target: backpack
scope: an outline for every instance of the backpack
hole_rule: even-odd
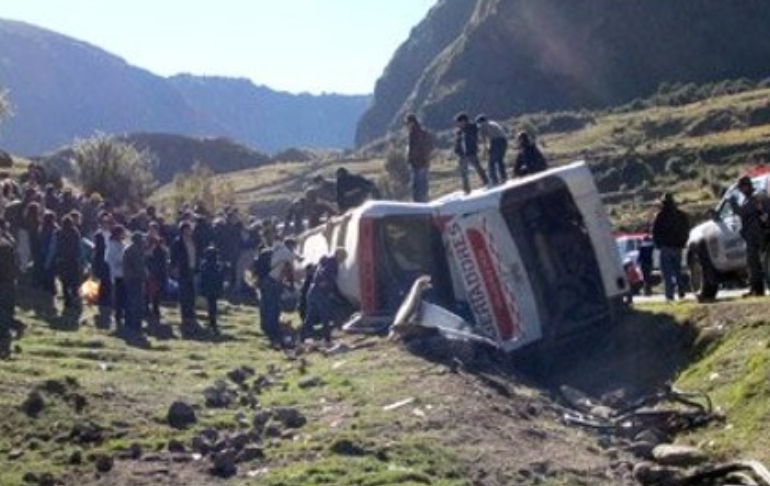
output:
[[[273,250],[268,248],[260,251],[257,257],[254,262],[253,269],[254,274],[260,279],[264,278],[268,276],[272,269],[272,256]]]

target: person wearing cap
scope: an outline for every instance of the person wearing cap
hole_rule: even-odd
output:
[[[737,188],[742,196],[742,201],[739,202],[738,197],[734,195],[728,199],[730,205],[734,213],[740,217],[741,223],[740,233],[746,244],[746,260],[749,282],[749,292],[744,296],[761,296],[765,294],[764,272],[762,262],[762,252],[767,232],[769,207],[767,196],[756,194],[751,178],[743,175],[737,182]]]
[[[469,178],[469,166],[472,166],[485,186],[489,185],[489,180],[486,174],[482,168],[478,158],[478,126],[469,117],[467,113],[461,112],[455,116],[455,123],[456,127],[454,152],[459,157],[460,173],[463,190],[467,195],[471,190],[471,186]]]
[[[682,253],[689,237],[690,223],[688,215],[678,207],[671,193],[666,193],[661,200],[661,205],[652,222],[652,238],[655,245],[660,250],[660,263],[666,301],[674,301],[675,292],[678,292],[679,299],[684,298],[686,292],[684,278],[682,272]]]
[[[488,119],[484,114],[477,116],[476,121],[479,131],[479,140],[482,145],[488,144],[487,150],[488,158],[488,176],[492,185],[506,182],[507,175],[504,161],[508,145],[507,136],[504,130],[499,123]]]

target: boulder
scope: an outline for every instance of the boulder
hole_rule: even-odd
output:
[[[197,422],[197,418],[194,410],[188,403],[181,401],[175,401],[169,408],[167,416],[167,420],[170,426],[176,429],[184,429]]]
[[[704,463],[708,458],[704,452],[697,448],[689,446],[670,444],[660,444],[653,449],[652,454],[655,461],[660,464],[678,467],[688,467]]]

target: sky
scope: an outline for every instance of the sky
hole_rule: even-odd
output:
[[[255,83],[275,90],[292,92],[358,94],[372,94],[376,82],[399,45],[407,39],[411,29],[419,23],[437,0],[4,0],[0,6],[0,18],[19,20],[90,43],[124,59],[130,64],[163,76],[181,73],[249,78]]]

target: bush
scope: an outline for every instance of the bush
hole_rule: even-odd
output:
[[[98,134],[89,139],[76,141],[72,155],[72,160],[84,194],[98,193],[103,195],[117,206],[141,206],[154,189],[155,181],[151,171],[152,157],[149,153],[137,150],[134,146],[103,134]]]
[[[391,199],[397,200],[404,199],[410,195],[410,188],[411,172],[404,152],[393,146],[387,154],[384,164],[386,175],[384,179],[379,184],[385,196]]]
[[[8,91],[5,89],[0,89],[0,126],[4,120],[9,117],[13,114],[10,101],[8,95]]]
[[[212,170],[201,162],[197,162],[193,165],[192,172],[185,174],[177,174],[173,180],[172,204],[175,212],[185,205],[200,205],[210,211],[214,211],[235,204],[234,196],[235,192],[232,185],[218,180]]]

